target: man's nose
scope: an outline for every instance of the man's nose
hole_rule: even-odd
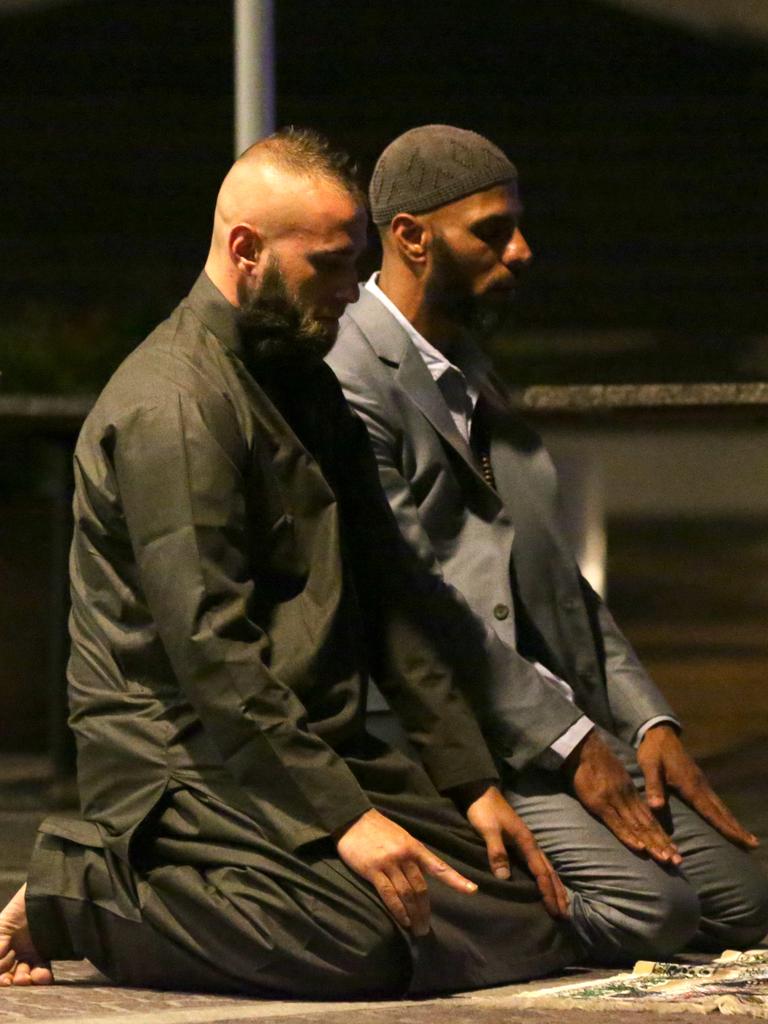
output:
[[[505,265],[510,265],[514,264],[526,266],[533,260],[533,254],[524,236],[518,227],[516,228],[509,242],[505,251],[503,261]]]
[[[358,281],[355,275],[347,281],[342,288],[339,289],[338,296],[344,301],[345,305],[355,303],[358,299],[360,294]]]

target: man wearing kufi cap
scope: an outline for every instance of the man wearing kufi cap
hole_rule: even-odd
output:
[[[515,167],[498,147],[478,133],[447,125],[427,125],[407,131],[387,146],[376,164],[370,186],[371,212],[382,238],[383,264],[342,319],[337,343],[327,358],[372,438],[383,486],[403,533],[423,561],[463,596],[486,640],[485,669],[478,665],[463,635],[443,634],[443,649],[458,670],[500,764],[508,798],[527,823],[570,890],[572,922],[589,956],[602,963],[671,955],[688,945],[710,950],[749,946],[768,930],[768,883],[747,851],[758,843],[718,800],[679,739],[680,724],[617,627],[605,605],[580,574],[555,518],[555,471],[539,437],[517,417],[507,391],[477,344],[506,314],[532,253],[520,229],[521,208]]]

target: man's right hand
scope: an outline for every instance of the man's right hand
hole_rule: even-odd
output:
[[[353,822],[336,840],[337,851],[345,864],[372,884],[390,913],[401,926],[412,929],[416,936],[426,935],[429,930],[430,907],[425,872],[459,892],[472,895],[477,889],[477,885],[453,869],[402,828],[372,808]]]
[[[635,787],[630,776],[620,761],[593,729],[567,758],[564,767],[570,774],[574,793],[584,807],[605,824],[618,839],[634,852],[646,852],[659,863],[675,865],[682,863],[682,858],[676,846],[660,825]]]

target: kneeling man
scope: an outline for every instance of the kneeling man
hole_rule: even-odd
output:
[[[50,983],[50,960],[87,958],[117,983],[324,998],[402,994],[492,985],[554,971],[573,958],[564,887],[496,786],[495,768],[474,718],[427,638],[420,618],[425,605],[462,618],[440,581],[416,570],[383,497],[365,429],[349,412],[335,378],[323,361],[346,303],[357,298],[355,262],[365,242],[367,215],[345,162],[311,133],[287,131],[257,143],[234,164],[219,192],[209,259],[190,295],[117,370],[86,421],[77,446],[69,681],[83,821],[47,820],[41,827],[27,883],[0,916],[0,983]],[[424,763],[419,766],[366,734],[363,727],[369,673],[389,695]],[[505,844],[515,849],[529,870],[508,861]]]
[[[506,792],[571,891],[571,917],[586,952],[600,962],[666,957],[690,943],[708,951],[754,944],[768,929],[768,881],[747,851],[758,843],[723,806],[683,747],[676,719],[601,601],[580,574],[555,517],[555,471],[539,437],[517,416],[509,394],[477,344],[508,310],[532,254],[520,226],[522,212],[515,167],[500,149],[472,131],[432,124],[408,131],[384,149],[371,180],[371,207],[383,244],[383,264],[342,319],[338,341],[328,358],[373,440],[382,482],[403,533],[422,560],[465,597],[485,635],[491,671],[472,693],[502,767]],[[455,641],[452,659],[473,657],[464,633],[444,633],[445,644]]]

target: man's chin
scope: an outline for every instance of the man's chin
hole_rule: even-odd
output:
[[[339,321],[335,318],[316,318],[314,322],[318,326],[317,347],[319,351],[325,342],[326,350],[321,354],[324,356],[329,352],[335,343],[338,335],[339,327]]]
[[[514,314],[514,292],[507,291],[504,295],[497,293],[489,293],[480,301],[475,304],[472,311],[470,329],[482,340],[491,336],[508,325]]]
[[[477,298],[480,305],[486,305],[495,308],[502,308],[513,305],[517,296],[517,291],[516,287],[501,286],[490,289]]]

